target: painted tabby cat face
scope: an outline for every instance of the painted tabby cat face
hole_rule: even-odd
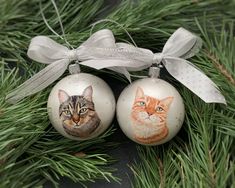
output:
[[[100,120],[96,112],[95,111],[94,104],[92,100],[92,87],[90,86],[84,90],[82,95],[76,95],[70,96],[63,90],[59,90],[58,94],[59,102],[60,100],[59,114],[61,119],[63,123],[63,126],[66,132],[71,135],[75,136],[84,137],[89,136],[98,126],[100,122]]]
[[[132,107],[132,117],[135,122],[144,125],[157,125],[165,123],[169,107],[173,99],[173,97],[168,97],[164,99],[160,100],[157,99],[146,95],[144,95],[144,90],[143,92],[142,88],[138,87],[136,93],[136,95],[134,103]]]

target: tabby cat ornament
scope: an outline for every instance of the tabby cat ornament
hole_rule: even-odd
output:
[[[184,120],[185,112],[183,101],[180,95],[176,89],[166,81],[157,78],[153,76],[154,77],[149,78],[141,79],[134,82],[124,89],[119,98],[117,104],[117,119],[121,128],[126,135],[132,140],[140,144],[145,145],[157,145],[162,144],[170,140],[177,134],[180,129],[182,125]]]
[[[112,121],[115,113],[115,99],[113,94],[111,90],[107,84],[101,79],[93,75],[84,73],[77,74],[73,74],[64,78],[55,85],[50,94],[48,100],[48,110],[49,118],[52,124],[56,130],[66,137],[76,140],[85,140],[90,139],[96,137],[102,133],[108,128]]]

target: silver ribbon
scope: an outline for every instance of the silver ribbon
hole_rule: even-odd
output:
[[[48,37],[40,36],[33,38],[28,50],[28,56],[32,59],[41,63],[49,64],[48,66],[21,85],[14,91],[7,95],[7,100],[12,103],[16,102],[27,96],[31,95],[43,89],[59,78],[67,68],[70,62],[74,60],[82,61],[79,64],[98,69],[108,68],[109,69],[125,75],[130,82],[130,75],[128,71],[139,71],[152,66],[154,64],[158,64],[162,63],[171,75],[207,103],[226,103],[225,99],[216,86],[206,75],[186,59],[195,55],[201,47],[202,43],[201,39],[190,32],[182,28],[178,28],[171,36],[166,43],[161,53],[154,53],[150,50],[136,47],[132,45],[124,43],[115,43],[115,39],[112,32],[106,29],[98,31],[76,49],[71,50],[57,43]]]

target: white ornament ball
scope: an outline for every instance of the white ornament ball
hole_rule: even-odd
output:
[[[49,96],[47,105],[49,117],[51,123],[57,131],[66,137],[76,140],[85,140],[90,139],[96,137],[104,132],[108,128],[112,121],[115,114],[115,99],[112,91],[108,85],[101,79],[93,75],[84,73],[80,73],[78,74],[73,74],[64,78],[57,83],[53,88]]]
[[[163,80],[155,78],[144,78],[146,79],[141,79],[134,82],[124,89],[119,98],[117,104],[117,119],[120,126],[123,132],[132,140],[140,144],[145,145],[159,145],[164,143],[170,140],[177,134],[181,127],[183,123],[185,114],[184,104],[182,99],[180,95],[176,89],[171,85],[167,82]]]

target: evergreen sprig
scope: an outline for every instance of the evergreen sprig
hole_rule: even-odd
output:
[[[7,104],[5,100],[6,94],[8,93],[39,70],[43,66],[33,62],[26,57],[27,48],[31,38],[37,35],[46,35],[51,34],[45,25],[40,14],[39,5],[39,1],[8,1],[2,0],[0,8],[2,15],[0,19],[0,40],[1,58],[0,69],[1,73],[0,78],[0,145],[0,187],[32,187],[41,186],[44,182],[49,180],[56,186],[58,186],[58,180],[62,177],[67,177],[71,179],[75,182],[83,183],[88,181],[92,182],[96,179],[105,179],[108,181],[119,181],[112,174],[114,169],[106,166],[115,161],[109,155],[105,154],[109,149],[116,147],[116,143],[106,142],[105,138],[112,134],[113,130],[109,130],[101,136],[84,142],[77,142],[64,138],[51,128],[48,118],[46,104],[48,95],[51,87],[14,105]],[[95,3],[91,1],[61,1],[58,5],[64,23],[65,31],[70,36],[70,32],[77,33],[76,29],[82,28],[88,25],[93,18],[103,9],[103,1],[98,1]],[[54,29],[58,31],[58,19],[50,2],[46,1],[41,4],[45,15]],[[79,20],[74,14],[82,15],[86,18],[79,17]],[[12,65],[17,68],[11,70]],[[85,37],[81,33],[80,38]]]
[[[111,13],[106,13],[105,17],[100,16],[102,12],[107,9],[102,0],[95,1],[89,0],[78,1],[74,0],[58,0],[57,4],[65,30],[66,37],[70,44],[76,47],[88,37],[90,32],[90,26],[97,18],[108,18],[118,22],[121,26],[125,27],[134,39],[138,46],[159,52],[168,38],[177,28],[182,26],[201,35],[204,41],[204,47],[200,54],[190,60],[206,73],[219,86],[228,101],[228,107],[217,105],[208,105],[204,103],[193,94],[171,78],[167,80],[177,87],[184,99],[187,113],[183,129],[176,138],[167,144],[156,147],[138,147],[141,162],[131,167],[134,173],[133,187],[225,187],[234,186],[235,169],[233,151],[233,147],[235,131],[234,81],[234,28],[233,21],[235,17],[234,9],[235,3],[229,0],[210,0],[206,1],[176,0],[151,0],[139,1],[123,0],[119,6]],[[97,179],[103,178],[109,181],[118,179],[112,176],[113,169],[107,166],[114,160],[105,153],[111,148],[116,147],[115,143],[106,142],[106,138],[111,134],[112,130],[97,138],[87,141],[76,143],[61,136],[50,127],[46,111],[46,102],[51,87],[12,106],[6,103],[5,98],[6,94],[44,66],[27,58],[26,53],[31,38],[38,35],[48,35],[60,43],[66,45],[64,41],[53,35],[44,23],[40,11],[39,4],[40,0],[29,1],[25,0],[0,0],[0,91],[0,187],[33,187],[42,186],[45,181],[50,180],[56,187],[61,176],[66,176],[77,182],[95,181]],[[45,16],[52,28],[61,34],[58,19],[52,5],[49,1],[42,1],[42,8]],[[110,28],[114,32],[118,41],[130,41],[122,28],[112,23],[103,23],[96,26],[95,29]],[[106,72],[122,82],[124,81],[122,76],[110,72]],[[84,72],[92,71],[96,74],[93,70],[82,67]],[[146,74],[146,70],[135,74],[139,75]],[[14,65],[17,69],[11,70]]]
[[[169,143],[162,146],[154,147],[138,147],[139,151],[141,163],[133,166],[132,169],[135,175],[133,187],[225,187],[234,187],[235,178],[234,147],[234,127],[235,123],[234,110],[234,92],[235,86],[232,80],[235,78],[234,69],[234,52],[235,46],[234,35],[234,31],[232,22],[226,22],[222,23],[221,27],[216,30],[211,26],[215,31],[207,32],[209,22],[202,27],[197,20],[196,24],[201,32],[204,43],[204,47],[202,51],[196,58],[192,58],[192,62],[196,64],[202,70],[219,86],[226,98],[228,107],[210,104],[206,104],[186,89],[181,87],[180,92],[184,99],[186,110],[186,119],[181,132],[176,138]]]
[[[114,161],[111,157],[103,153],[111,148],[116,147],[116,143],[105,142],[105,138],[114,132],[111,129],[101,136],[97,138],[81,142],[76,142],[62,137],[59,133],[48,127],[49,123],[47,116],[46,104],[48,92],[41,92],[27,100],[26,99],[15,105],[6,104],[5,97],[5,93],[1,93],[0,102],[0,147],[1,151],[0,160],[0,170],[1,178],[0,187],[30,187],[42,184],[47,180],[52,181],[56,187],[58,179],[63,176],[69,177],[76,182],[93,181],[96,179],[104,178],[108,181],[113,180],[119,180],[112,176],[113,169],[106,166]],[[0,89],[7,92],[16,87],[20,81],[17,77],[17,71],[13,70],[5,70],[5,64],[1,64],[1,85]]]

